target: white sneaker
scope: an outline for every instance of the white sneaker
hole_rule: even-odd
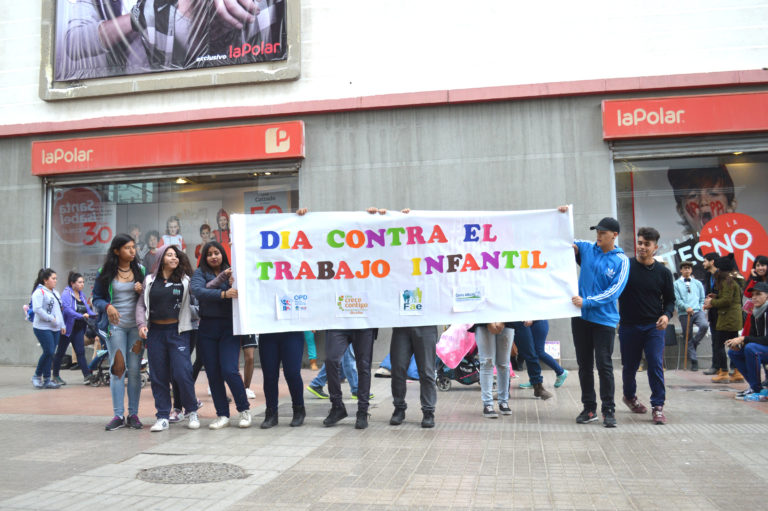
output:
[[[207,393],[210,397],[212,394],[209,386],[207,389]]]
[[[156,422],[150,429],[151,432],[159,432],[170,429],[169,428],[169,423],[168,419],[164,418],[160,418]]]
[[[187,424],[188,429],[192,429],[195,430],[200,428],[200,424],[197,412],[190,412],[189,416],[188,417],[188,426]]]
[[[252,420],[249,410],[245,410],[241,412],[240,411],[239,420],[239,427],[242,428],[247,428],[251,426]]]
[[[213,422],[209,424],[209,429],[213,430],[217,430],[229,426],[230,422],[229,417],[223,416],[218,416]]]
[[[249,399],[255,399],[256,397],[255,393],[249,388],[247,388],[245,389],[248,400]]]

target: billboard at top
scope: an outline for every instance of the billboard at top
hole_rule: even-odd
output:
[[[56,0],[55,66],[54,81],[67,81],[237,65],[287,60],[286,0]]]

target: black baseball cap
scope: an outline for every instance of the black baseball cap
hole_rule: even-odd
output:
[[[619,222],[615,219],[611,217],[605,217],[595,226],[591,226],[589,230],[597,230],[613,232],[620,232]]]
[[[757,291],[763,293],[768,294],[768,283],[764,282],[758,282],[751,288],[752,292],[753,292]]]

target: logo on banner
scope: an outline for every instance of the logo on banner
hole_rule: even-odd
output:
[[[410,289],[403,290],[400,294],[400,315],[423,315],[423,301],[422,291],[418,286],[414,289]]]
[[[276,302],[277,320],[291,319],[299,319],[306,316],[309,310],[308,305],[308,295],[304,294],[298,294],[294,295],[275,295]]]
[[[367,293],[355,293],[353,294],[349,294],[337,295],[336,300],[337,309],[336,312],[336,317],[367,317],[369,305],[368,297]]]
[[[476,310],[485,300],[485,296],[482,288],[476,287],[460,287],[454,288],[453,299],[454,302],[453,307],[454,312],[466,312]]]

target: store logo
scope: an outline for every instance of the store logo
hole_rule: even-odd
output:
[[[682,117],[686,110],[665,110],[662,106],[656,110],[647,110],[643,108],[637,108],[632,112],[623,112],[617,108],[617,126],[633,126],[637,127],[641,124],[655,125],[660,124],[680,124],[683,122]]]
[[[418,287],[413,290],[404,290],[402,294],[403,302],[402,306],[402,310],[407,311],[418,311],[422,310],[422,290]]]
[[[44,149],[41,152],[41,156],[42,164],[45,165],[58,163],[62,161],[67,163],[80,162],[87,162],[91,161],[92,153],[95,151],[92,149],[84,150],[74,147],[71,151],[67,151],[61,148],[57,148],[50,152],[49,152]]]
[[[279,128],[268,128],[265,133],[265,151],[267,154],[276,153],[284,153],[289,151],[291,144],[290,137],[285,129]]]

